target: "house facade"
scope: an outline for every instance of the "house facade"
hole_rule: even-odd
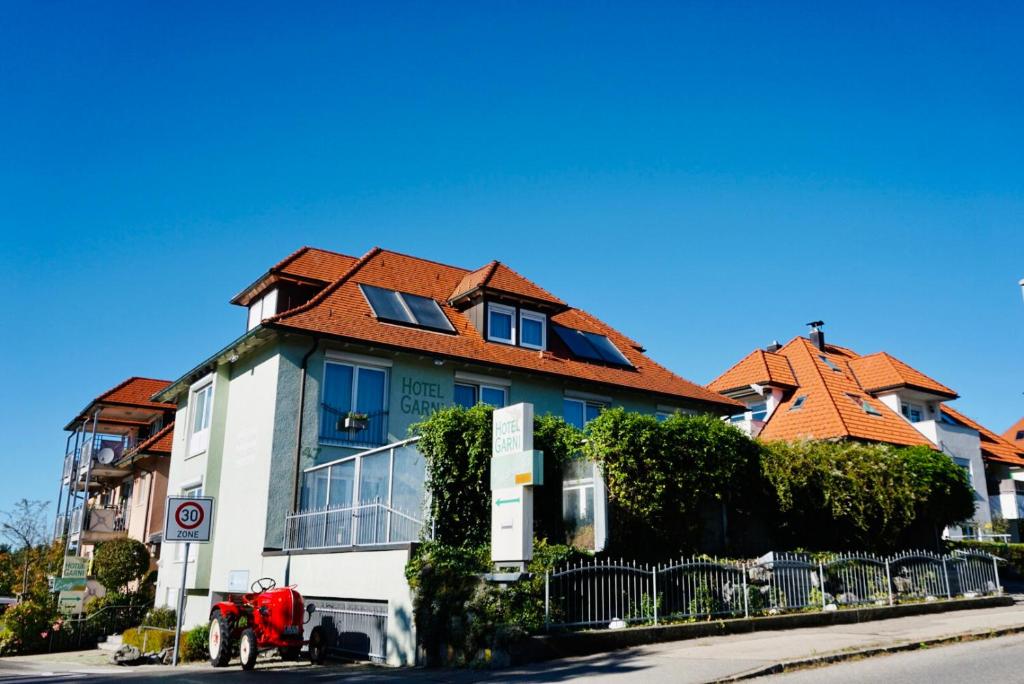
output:
[[[95,398],[66,425],[67,438],[54,533],[55,540],[65,539],[66,554],[91,558],[96,545],[107,540],[128,537],[146,544],[154,561],[159,557],[167,479],[169,470],[175,406],[151,400],[153,394],[169,386],[169,381],[132,377]],[[90,581],[89,594],[102,594],[102,587]]]
[[[1013,538],[1020,538],[1020,521],[1024,516],[1024,450],[947,405],[960,396],[953,390],[883,351],[863,356],[847,348],[826,342],[819,322],[807,337],[797,337],[784,345],[775,344],[755,350],[706,386],[746,405],[746,411],[731,416],[730,421],[751,435],[765,440],[846,439],[906,446],[925,445],[942,451],[964,469],[975,493],[975,516],[960,527],[946,530],[949,536],[977,537],[991,533],[993,520],[1006,520]]]
[[[410,426],[440,408],[453,405],[533,403],[537,415],[555,414],[581,427],[607,406],[662,415],[680,411],[734,414],[742,405],[678,376],[648,358],[642,346],[586,312],[573,307],[499,262],[468,270],[375,248],[360,258],[304,247],[270,269],[231,301],[247,309],[245,333],[158,393],[155,399],[177,407],[167,493],[216,497],[212,544],[194,546],[187,560],[179,549],[161,554],[157,602],[175,606],[183,568],[186,574],[186,625],[206,622],[212,602],[246,590],[260,576],[295,585],[318,608],[310,625],[328,621],[340,637],[332,646],[340,652],[394,664],[411,664],[416,660],[411,594],[403,571],[425,523],[425,464],[409,434]],[[565,523],[574,539],[601,548],[608,527],[604,486],[597,468],[583,464],[562,483]]]

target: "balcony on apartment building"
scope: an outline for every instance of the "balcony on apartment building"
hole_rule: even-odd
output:
[[[129,520],[130,506],[124,504],[120,505],[109,505],[79,506],[72,511],[69,517],[69,525],[68,530],[69,538],[82,544],[94,544],[113,539],[126,537]]]

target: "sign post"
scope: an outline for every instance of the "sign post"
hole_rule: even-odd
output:
[[[58,592],[58,609],[64,615],[72,615],[81,611],[87,585],[88,563],[87,559],[77,556],[65,556],[62,570],[61,577],[54,578],[52,590]]]
[[[179,593],[172,665],[177,666],[185,602],[187,575],[190,547],[192,543],[209,543],[211,534],[214,501],[212,497],[189,498],[169,496],[165,507],[166,515],[163,542],[185,543],[183,558],[181,580]]]
[[[533,405],[526,403],[519,403],[511,406],[494,410],[492,420],[492,443],[491,476],[492,506],[491,554],[494,564],[518,564],[523,570],[533,554],[533,486],[543,484],[543,453],[533,449]]]

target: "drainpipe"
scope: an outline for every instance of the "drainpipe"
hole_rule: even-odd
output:
[[[306,380],[308,364],[309,359],[319,346],[320,337],[313,335],[313,344],[303,357],[300,367],[300,381],[294,465],[292,511],[298,513],[299,503],[301,468],[301,448],[304,412]],[[286,552],[287,556],[284,578],[284,586],[290,585],[290,552]],[[286,525],[285,535],[289,534]]]

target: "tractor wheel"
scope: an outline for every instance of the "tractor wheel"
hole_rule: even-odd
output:
[[[309,644],[309,653],[311,664],[317,665],[321,665],[325,662],[326,656],[326,645],[322,628],[318,626],[313,628],[310,635]]]
[[[287,647],[282,647],[278,648],[279,657],[284,661],[295,661],[299,659],[301,648],[301,646],[289,646]]]
[[[239,654],[243,670],[252,670],[255,666],[258,653],[257,638],[252,628],[247,628],[242,631],[239,641]]]
[[[232,627],[230,619],[222,614],[220,610],[216,610],[212,613],[209,629],[208,645],[210,664],[214,667],[223,667],[227,665],[230,659],[232,650],[231,637]]]

